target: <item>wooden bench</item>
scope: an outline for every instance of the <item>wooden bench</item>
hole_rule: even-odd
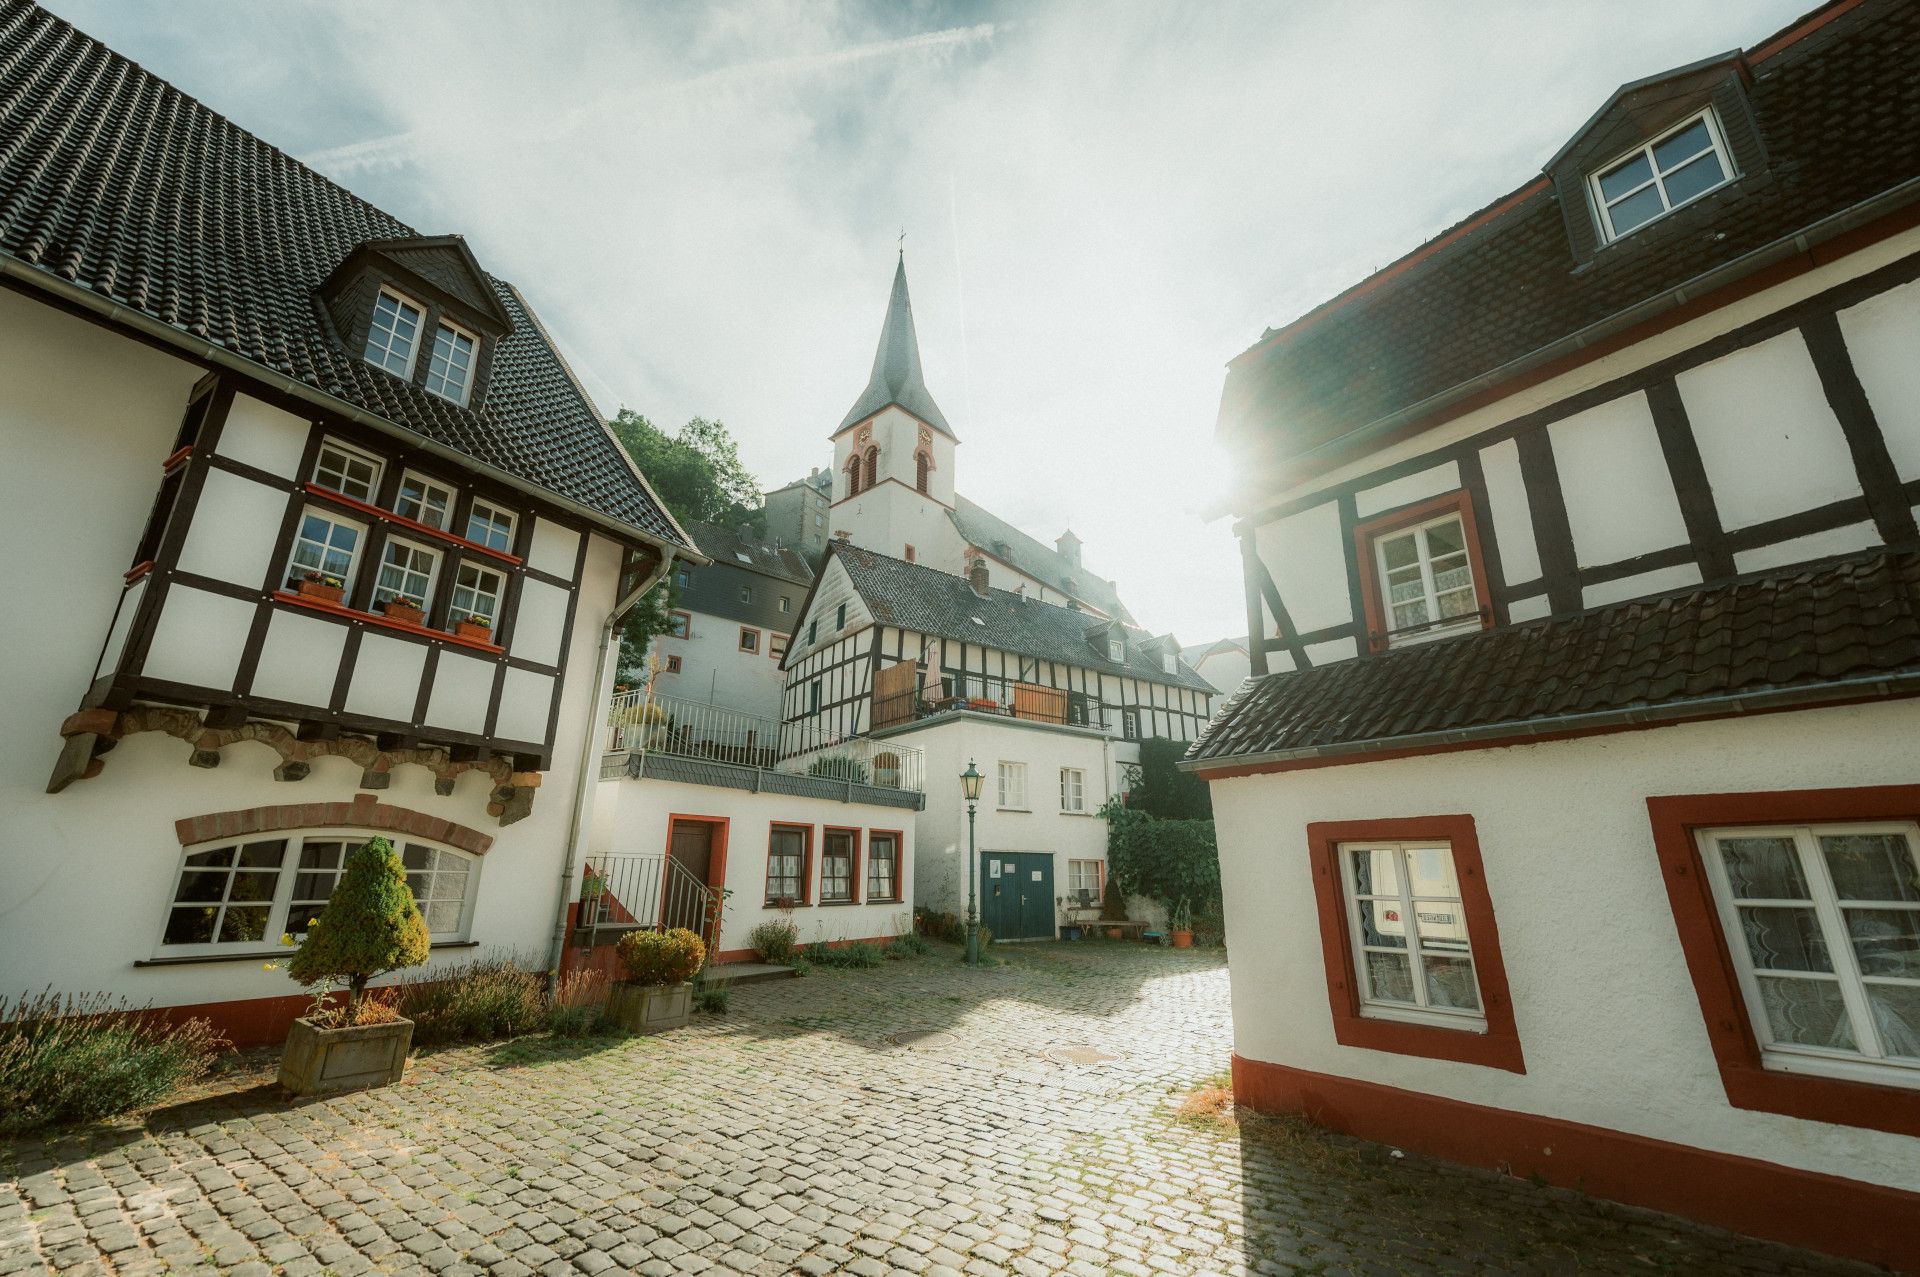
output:
[[[1109,929],[1119,929],[1123,934],[1122,938],[1138,940],[1149,926],[1146,922],[1134,921],[1108,922],[1097,919],[1079,924],[1090,936],[1105,936]]]

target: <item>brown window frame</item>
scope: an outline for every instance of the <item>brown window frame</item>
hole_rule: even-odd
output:
[[[1388,615],[1375,544],[1380,538],[1454,513],[1460,518],[1469,566],[1474,578],[1475,597],[1481,629],[1491,628],[1495,622],[1479,526],[1470,493],[1463,488],[1354,524],[1353,533],[1362,597],[1366,635],[1365,652],[1388,651],[1393,637],[1388,628]]]
[[[820,861],[820,885],[818,899],[821,906],[836,905],[852,905],[862,903],[862,883],[861,828],[826,825],[822,830]],[[841,899],[827,899],[825,872],[829,854],[828,849],[829,840],[836,834],[847,834],[849,841],[848,897]]]
[[[904,901],[904,831],[891,829],[872,829],[867,831],[867,903],[900,903]],[[871,875],[873,861],[872,848],[875,837],[890,839],[893,847],[893,893],[885,896],[874,896]]]
[[[802,862],[798,876],[798,894],[792,898],[795,906],[810,905],[814,838],[814,825],[789,822],[770,822],[765,867],[763,901],[765,907],[776,907],[780,898],[773,894],[771,884],[771,859],[774,834],[783,831],[803,834]]]
[[[1487,884],[1474,819],[1469,814],[1311,823],[1306,827],[1323,950],[1323,963],[1336,1040],[1341,1045],[1484,1066],[1524,1074],[1526,1070],[1510,997],[1495,914]],[[1451,849],[1479,985],[1486,1027],[1484,1032],[1363,1016],[1339,849],[1343,843],[1370,841],[1445,840]]]
[[[681,671],[681,659],[678,655],[668,654],[665,658],[664,672],[675,675]]]

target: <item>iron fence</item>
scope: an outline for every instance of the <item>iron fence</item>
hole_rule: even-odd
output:
[[[685,927],[711,939],[710,932],[717,931],[717,917],[712,916],[716,893],[682,864],[663,854],[589,855],[581,878],[576,928],[585,933],[584,944],[603,943],[631,930]]]

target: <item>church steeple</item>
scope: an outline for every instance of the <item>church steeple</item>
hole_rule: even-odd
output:
[[[925,385],[905,273],[903,252],[896,269],[886,317],[868,384],[835,433],[868,418],[894,404],[957,442],[957,438]]]

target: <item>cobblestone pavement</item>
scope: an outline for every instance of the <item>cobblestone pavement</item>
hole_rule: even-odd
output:
[[[243,1277],[329,1273],[561,1274],[950,1274],[1447,1273],[1838,1273],[1866,1271],[1509,1179],[1448,1168],[1271,1119],[1222,1120],[1180,1112],[1181,1099],[1224,1067],[1229,1046],[1225,966],[1214,955],[1088,944],[1021,948],[1001,967],[969,974],[948,956],[734,990],[731,1012],[662,1038],[576,1043],[539,1038],[423,1054],[400,1087],[290,1104],[264,1086],[152,1113],[143,1121],[0,1145],[0,1274],[227,1272]]]

